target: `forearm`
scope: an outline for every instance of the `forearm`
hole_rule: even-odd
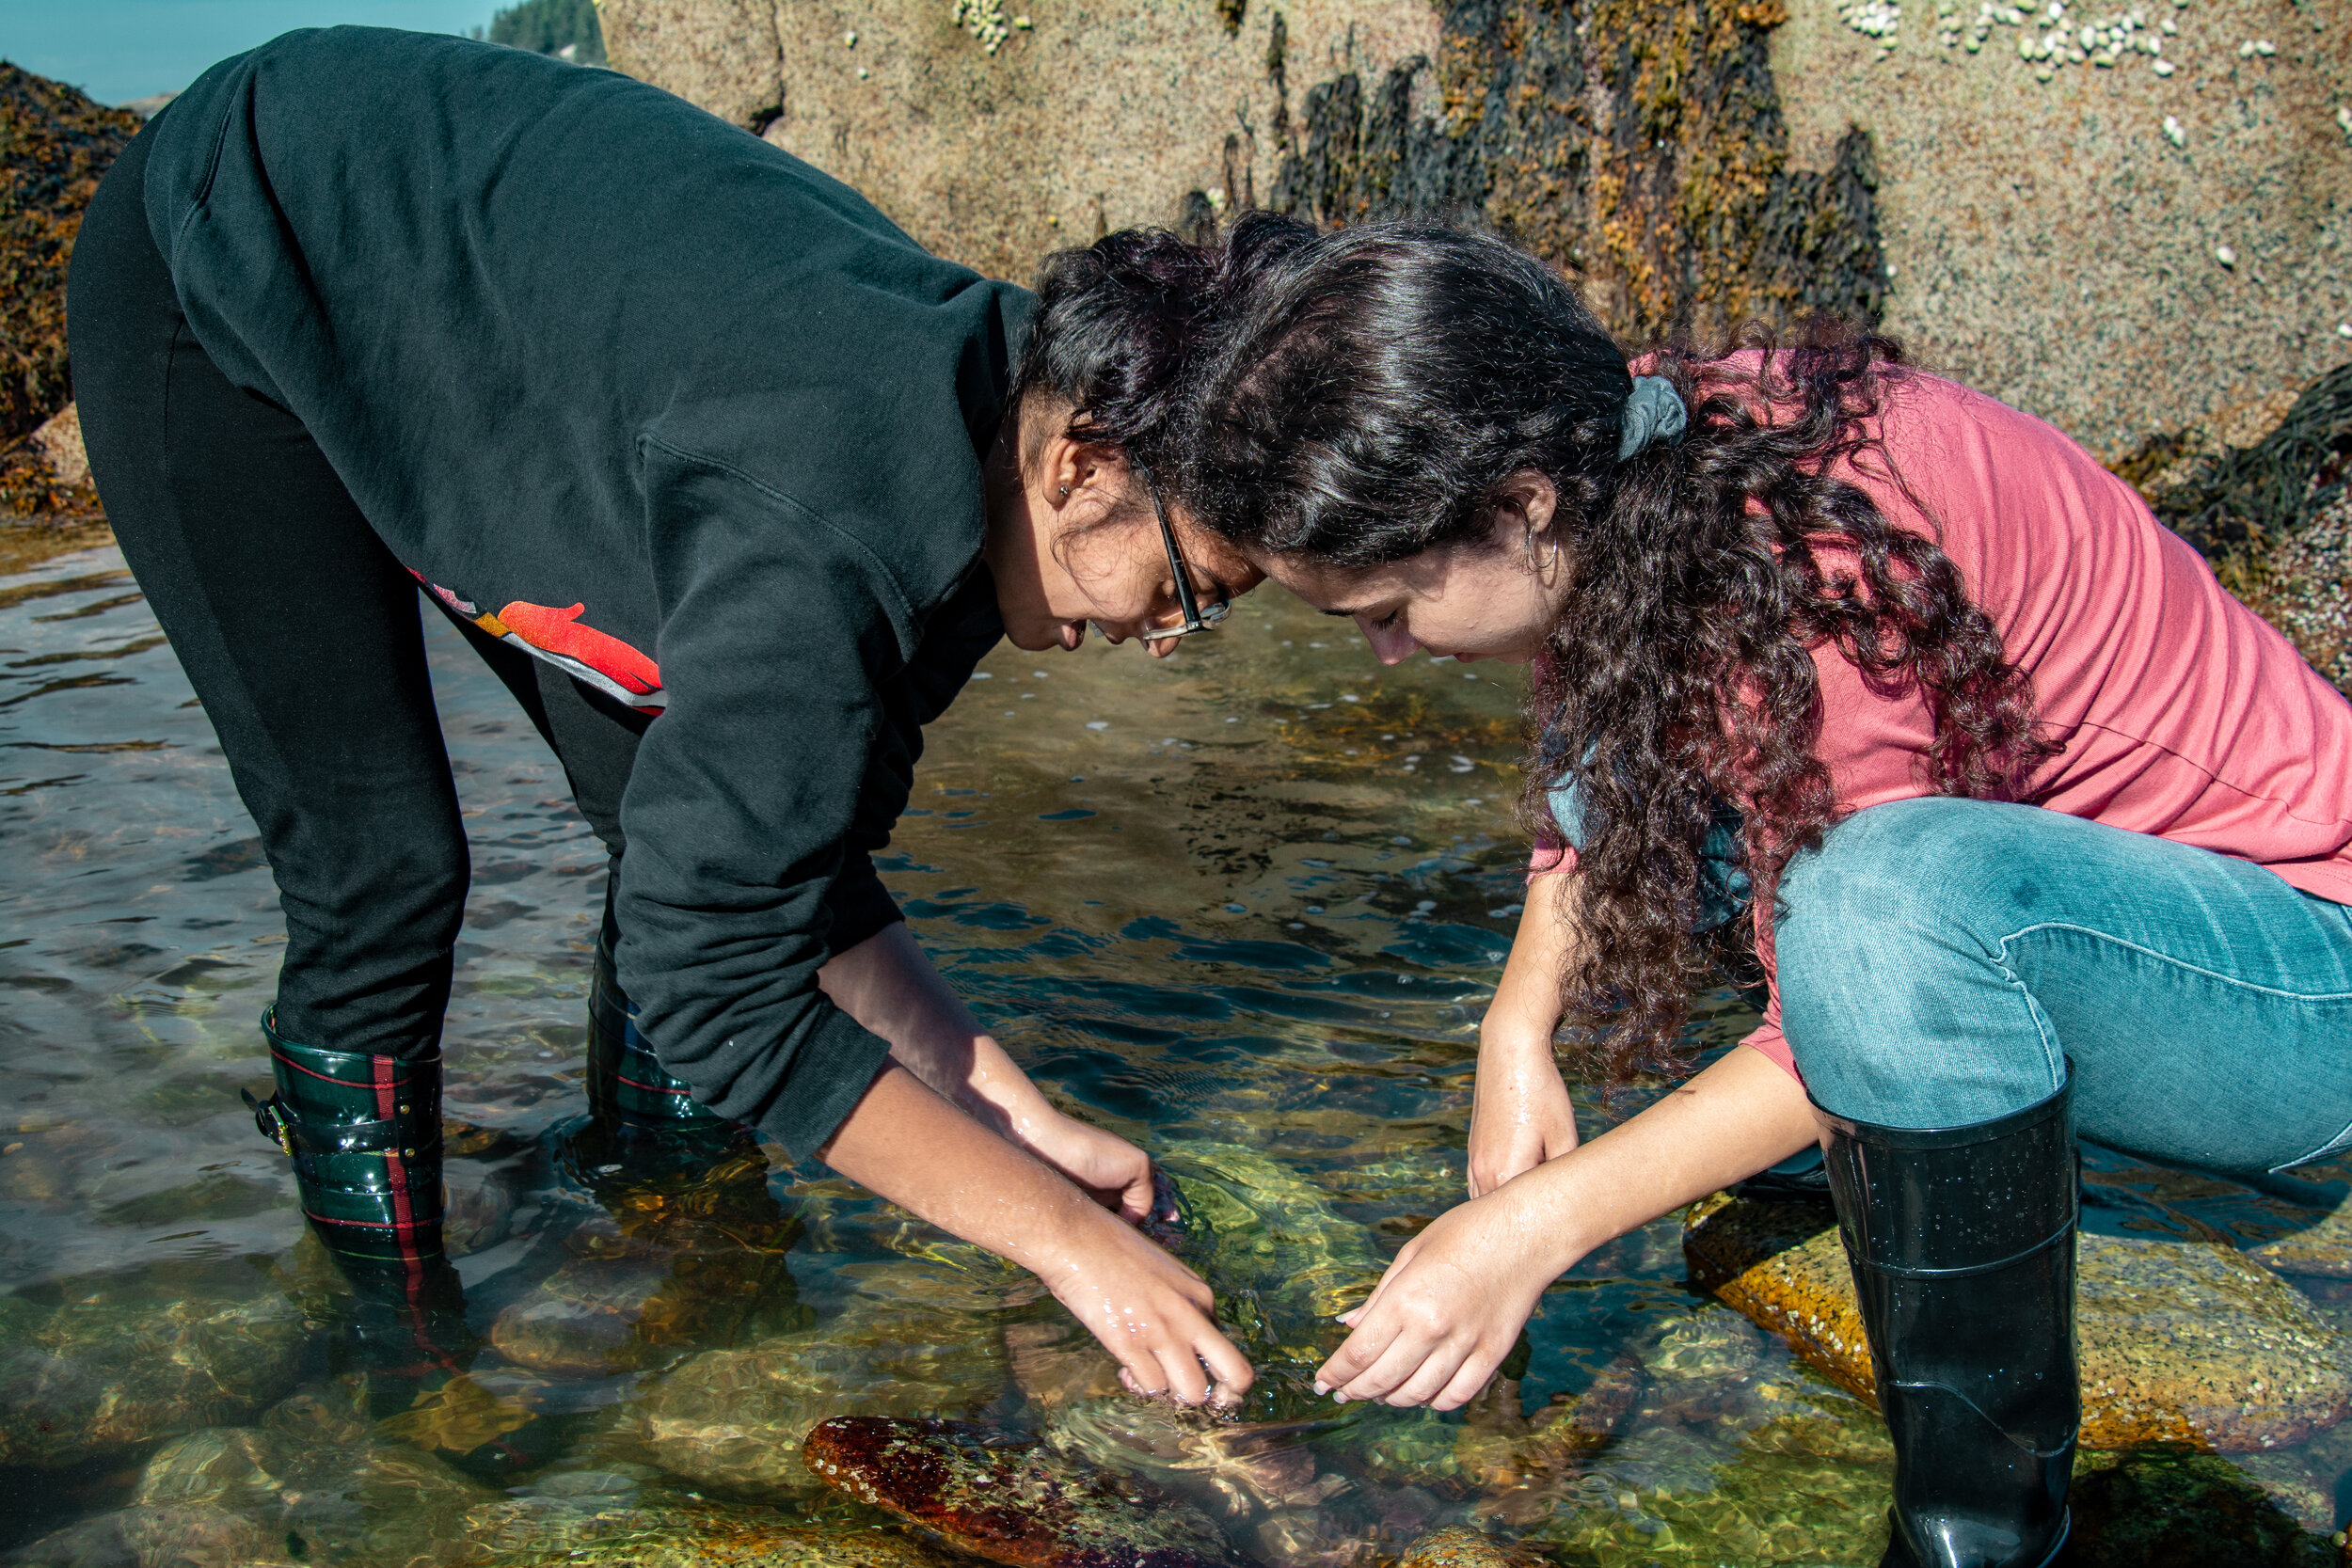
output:
[[[904,923],[892,923],[870,939],[831,959],[818,974],[819,984],[834,1002],[864,1026],[891,1043],[891,1058],[935,1092],[998,1133],[1027,1143],[1055,1113],[1047,1101],[938,974]]]
[[[1595,1248],[1697,1198],[1765,1169],[1817,1140],[1820,1132],[1803,1087],[1793,1077],[1756,1052],[1740,1046],[1636,1117],[1506,1184],[1495,1196],[1521,1208],[1542,1235],[1548,1278],[1565,1271]]]
[[[1116,1220],[1044,1163],[989,1130],[895,1062],[882,1069],[856,1109],[818,1153],[833,1169],[953,1234],[985,1248],[1050,1279],[1073,1241]]]
[[[1581,949],[1581,932],[1575,907],[1575,879],[1572,873],[1533,877],[1504,971],[1481,1025],[1482,1061],[1490,1050],[1501,1055],[1522,1056],[1539,1053],[1549,1061],[1552,1040],[1561,1018],[1561,978]]]

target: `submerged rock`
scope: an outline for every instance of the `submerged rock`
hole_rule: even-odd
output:
[[[1188,1500],[1223,1522],[1230,1538],[1251,1548],[1260,1560],[1297,1568],[1351,1568],[1378,1555],[1358,1520],[1335,1505],[1356,1489],[1348,1476],[1326,1469],[1310,1440],[1350,1424],[1344,1418],[1255,1423],[1165,1401],[1113,1397],[1057,1412],[1041,1434],[1049,1447],[1071,1462],[1140,1477],[1147,1484]]]
[[[1467,1527],[1447,1527],[1431,1532],[1415,1543],[1399,1560],[1395,1568],[1535,1568],[1546,1560],[1540,1552],[1524,1544],[1502,1541]]]
[[[2219,1243],[2086,1233],[2079,1240],[2076,1328],[2087,1449],[2116,1449],[2166,1443],[2229,1451],[2262,1449],[2299,1441],[2343,1418],[2352,1402],[2352,1385],[2338,1338],[2292,1286]],[[1719,1196],[1695,1205],[1687,1222],[1685,1246],[1693,1282],[1790,1341],[1805,1359],[1864,1400],[1876,1399],[1868,1350],[1835,1223],[1825,1209]]]
[[[1499,1377],[1466,1411],[1454,1451],[1460,1473],[1491,1497],[1518,1488],[1537,1485],[1572,1468],[1581,1459],[1599,1449],[1618,1432],[1643,1394],[1644,1379],[1640,1367],[1622,1360],[1610,1366],[1581,1393],[1558,1395],[1532,1418],[1521,1417],[1519,1381]]]
[[[1210,1519],[1190,1506],[1132,1477],[1072,1464],[1042,1443],[973,1422],[836,1417],[812,1430],[803,1454],[809,1469],[850,1496],[931,1531],[957,1549],[1016,1568],[1239,1568],[1239,1563]]]
[[[1258,1150],[1224,1143],[1194,1142],[1163,1150],[1163,1164],[1175,1180],[1183,1209],[1182,1229],[1163,1243],[1201,1275],[1216,1291],[1217,1321],[1260,1373],[1242,1409],[1251,1419],[1280,1420],[1326,1411],[1328,1404],[1311,1390],[1313,1371],[1346,1337],[1335,1317],[1368,1297],[1386,1266],[1362,1225],[1339,1214],[1329,1193],[1298,1172]]]
[[[469,1561],[493,1560],[502,1568],[971,1568],[970,1560],[888,1528],[808,1528],[760,1511],[714,1508],[618,1509],[534,1497],[486,1504],[469,1514],[464,1531]]]
[[[347,1443],[306,1441],[279,1431],[245,1426],[190,1433],[160,1449],[143,1471],[121,1527],[159,1529],[175,1520],[235,1520],[259,1529],[266,1546],[253,1558],[230,1558],[224,1561],[378,1562],[421,1565],[453,1561],[466,1550],[465,1519],[496,1496],[432,1456],[402,1444],[370,1440]],[[167,1557],[136,1560],[172,1562]]]
[[[220,1509],[205,1507],[133,1507],[92,1517],[39,1540],[8,1559],[16,1568],[292,1568],[281,1539],[275,1539],[265,1525]]]
[[[298,1307],[276,1296],[244,1301],[196,1298],[151,1305],[79,1301],[53,1307],[0,1296],[0,1465],[63,1465],[191,1430],[241,1422],[286,1392],[296,1379],[296,1351],[309,1330]]]
[[[703,1484],[744,1491],[811,1489],[817,1484],[801,1461],[802,1442],[819,1420],[846,1410],[882,1416],[971,1415],[998,1398],[1006,1386],[1000,1345],[985,1318],[893,1295],[884,1289],[888,1275],[876,1275],[842,1313],[809,1329],[766,1338],[739,1349],[708,1351],[691,1356],[653,1383],[631,1405],[624,1438],[661,1469]]]
[[[2352,1203],[2322,1217],[2317,1223],[2251,1249],[2249,1256],[2266,1267],[2287,1275],[2333,1279],[2352,1279]]]

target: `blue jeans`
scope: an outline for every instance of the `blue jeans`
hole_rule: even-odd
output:
[[[2074,1065],[2075,1121],[2085,1139],[2160,1161],[2228,1171],[2279,1170],[2352,1147],[2352,908],[2301,893],[2265,869],[2213,852],[2035,807],[1923,798],[1867,808],[1840,824],[1784,873],[1775,944],[1784,1028],[1811,1094],[1829,1111],[1892,1127],[1951,1127],[1989,1120],[2047,1098]]]

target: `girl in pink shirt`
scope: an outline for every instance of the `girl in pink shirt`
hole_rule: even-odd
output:
[[[1482,1042],[1470,1146],[1471,1197],[1406,1246],[1320,1375],[1335,1397],[1457,1407],[1487,1381],[1549,1282],[1600,1243],[1819,1144],[1853,1271],[1898,1464],[1886,1564],[2037,1568],[2060,1551],[2079,1407],[2073,1351],[2074,1134],[2169,1162],[2233,1170],[2284,1168],[2352,1142],[2352,708],[2153,518],[2137,495],[2049,426],[1906,366],[1890,341],[1828,327],[1788,351],[1628,358],[1555,274],[1498,241],[1437,228],[1374,224],[1327,236],[1255,214],[1227,241],[1219,329],[1199,361],[1185,499],[1265,571],[1328,612],[1354,617],[1383,661],[1432,654],[1538,661],[1527,814],[1549,842]],[[1689,995],[1725,942],[1751,950],[1771,988],[1764,1027],[1645,1112],[1583,1144],[1551,1052],[1564,1015],[1585,1028],[1605,1072],[1672,1063]]]

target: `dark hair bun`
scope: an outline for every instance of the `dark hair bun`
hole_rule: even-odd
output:
[[[1011,406],[1024,409],[1035,398],[1068,404],[1073,432],[1122,449],[1156,469],[1173,469],[1181,443],[1180,420],[1188,359],[1220,297],[1255,278],[1281,256],[1314,236],[1310,227],[1270,213],[1246,214],[1219,243],[1198,246],[1163,229],[1130,229],[1048,257],[1040,271],[1032,329],[1016,372]]]

